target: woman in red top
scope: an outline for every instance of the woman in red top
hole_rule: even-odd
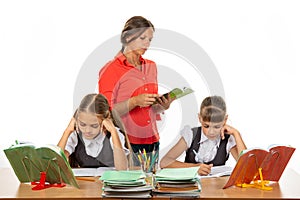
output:
[[[153,24],[148,20],[140,16],[136,16],[129,19],[126,23],[122,32],[121,37],[122,49],[117,55],[100,70],[98,84],[100,93],[104,94],[107,98],[110,104],[111,108],[116,110],[119,115],[120,115],[133,150],[135,153],[144,149],[148,152],[159,149],[159,136],[156,123],[156,120],[160,119],[159,113],[169,108],[172,101],[171,97],[165,98],[158,98],[157,69],[155,62],[143,58],[142,55],[146,52],[150,45],[155,30]]]

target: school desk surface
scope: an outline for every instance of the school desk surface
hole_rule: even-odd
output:
[[[66,200],[71,199],[101,199],[101,192],[102,185],[98,178],[99,177],[89,177],[89,180],[77,180],[80,188],[78,189],[68,185],[63,188],[49,188],[37,191],[33,191],[31,185],[27,183],[20,183],[11,168],[0,168],[0,199],[62,199]],[[234,186],[226,189],[222,189],[229,177],[207,178],[201,180],[202,190],[200,194],[200,198],[213,200],[220,199],[265,199],[300,199],[300,175],[291,169],[287,168],[278,183],[272,183],[273,190],[269,191],[265,191],[254,188],[240,188]],[[166,197],[163,198],[153,197],[153,199],[176,199]]]

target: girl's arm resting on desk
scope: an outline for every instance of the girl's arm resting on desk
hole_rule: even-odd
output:
[[[198,166],[199,167],[198,172],[199,175],[207,175],[211,173],[211,169],[213,165],[212,164],[206,165],[208,164],[198,163],[188,163],[182,162],[175,160],[175,161],[171,163],[171,164],[166,167],[169,168],[179,168],[190,167],[194,167]]]
[[[67,128],[65,130],[58,144],[56,145],[58,146],[63,150],[67,157],[69,157],[69,152],[65,150],[66,144],[69,137],[71,133],[73,133],[75,130],[75,120],[72,116],[72,118],[69,123]]]
[[[211,171],[211,169],[212,165],[208,165],[200,163],[187,163],[175,160],[187,149],[187,145],[183,137],[181,137],[179,141],[172,147],[162,159],[160,163],[160,167],[163,168],[175,168],[192,167],[199,166],[198,173],[198,174],[203,175],[208,175]]]
[[[182,136],[177,143],[169,150],[161,160],[160,162],[160,166],[161,168],[170,167],[182,167],[185,163],[180,162],[176,160],[187,148],[187,145]]]

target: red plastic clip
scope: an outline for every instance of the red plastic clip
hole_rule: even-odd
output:
[[[66,184],[64,183],[58,183],[50,184],[46,182],[46,172],[40,172],[40,181],[38,182],[31,182],[31,185],[36,185],[31,189],[34,190],[40,190],[45,189],[51,187],[58,187],[60,188],[66,186]]]

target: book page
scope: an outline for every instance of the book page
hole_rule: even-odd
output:
[[[262,169],[262,173],[265,180],[274,181],[279,181],[279,180],[289,161],[291,157],[295,150],[293,147],[284,145],[272,145],[271,149],[270,147],[270,152],[266,156],[262,162],[260,166]],[[258,177],[258,172],[256,175],[257,179]]]
[[[102,176],[105,171],[110,170],[115,170],[115,168],[113,167],[101,167],[97,168],[73,168],[72,170],[74,174],[74,176],[89,176],[93,177],[98,176]]]
[[[104,191],[103,190],[102,197],[113,198],[125,198],[123,197],[130,198],[151,198],[151,196],[149,192],[149,191],[132,192],[127,192],[126,194],[122,193],[114,192],[116,193],[108,193]]]
[[[165,98],[169,98],[168,97],[169,94],[171,99],[172,98],[178,99],[189,94],[194,92],[195,91],[189,88],[185,87],[183,89],[177,88],[175,88],[169,92],[164,94],[159,97],[161,99],[163,95]],[[157,100],[153,103],[156,104],[158,103],[158,100]]]
[[[232,172],[233,168],[230,166],[222,165],[224,166],[215,166],[211,168],[211,173],[205,176],[200,176],[200,178],[210,178],[217,177],[226,176],[230,176]]]
[[[177,99],[182,97],[186,95],[195,92],[191,89],[186,87],[185,86],[182,90],[178,88],[176,88],[171,91],[170,92],[170,96],[171,98],[175,97]]]
[[[33,143],[27,142],[25,143],[21,142],[23,143],[15,144],[11,145],[8,149],[18,148],[23,147],[30,147],[35,148],[35,145]]]

